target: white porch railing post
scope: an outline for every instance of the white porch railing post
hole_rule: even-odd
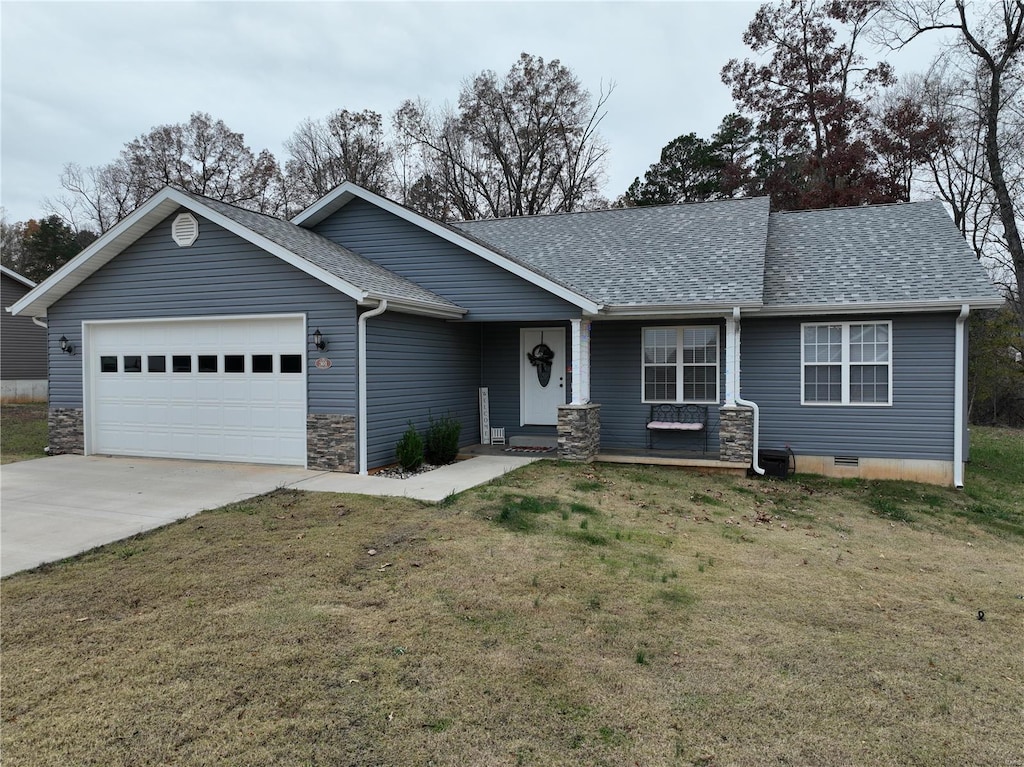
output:
[[[725,397],[724,406],[729,407],[736,407],[736,391],[738,355],[736,354],[738,341],[737,332],[737,321],[731,316],[727,316],[725,320],[725,361],[726,365],[725,378]]]
[[[572,352],[572,389],[571,404],[576,405],[587,404],[590,400],[590,343],[591,321],[584,319],[571,319]]]

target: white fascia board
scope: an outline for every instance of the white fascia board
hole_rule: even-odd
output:
[[[366,306],[377,306],[381,300],[387,300],[389,310],[402,313],[447,319],[460,319],[469,311],[460,307],[447,307],[400,297],[395,297],[381,294],[371,293],[359,304]]]
[[[0,273],[16,281],[29,289],[36,287],[36,283],[21,275],[5,266],[0,265]]]
[[[283,247],[171,187],[166,187],[145,203],[11,307],[12,314],[28,313],[44,317],[46,309],[150,230],[158,223],[179,208],[183,207],[207,219],[357,301],[365,300],[367,293],[351,283],[292,253]]]
[[[758,312],[759,316],[789,316],[900,313],[933,312],[959,312],[963,305],[967,304],[973,309],[993,309],[1002,307],[1006,300],[984,297],[980,298],[953,299],[937,301],[931,300],[895,302],[865,302],[845,304],[802,304],[765,306]]]
[[[712,304],[660,305],[638,306],[628,305],[606,306],[601,314],[592,317],[594,321],[612,319],[618,320],[635,319],[669,319],[681,317],[714,316],[732,316],[733,310],[737,305],[745,312],[760,312],[762,304],[758,303],[732,303],[728,304]]]
[[[580,308],[584,313],[595,314],[602,310],[601,305],[474,241],[420,214],[349,182],[345,182],[292,219],[292,223],[309,228],[314,226],[341,208],[356,196],[451,243],[488,261],[522,279]]]
[[[34,316],[45,316],[47,308],[69,292],[119,253],[146,233],[157,223],[183,204],[184,197],[170,188],[165,188],[101,236],[89,246],[42,282],[11,307],[12,314],[26,314]]]

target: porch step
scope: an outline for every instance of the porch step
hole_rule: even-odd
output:
[[[519,436],[513,436],[509,438],[509,445],[513,447],[535,447],[558,448],[557,437],[521,435]]]

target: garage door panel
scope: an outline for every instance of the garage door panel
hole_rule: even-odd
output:
[[[267,318],[98,324],[89,328],[90,360],[90,452],[305,465],[306,373],[280,373],[282,355],[305,357],[305,321],[301,318]],[[100,357],[116,357],[117,372],[101,373]],[[254,357],[265,364],[269,356],[272,372],[254,373]],[[129,372],[137,358],[141,358],[141,372]]]

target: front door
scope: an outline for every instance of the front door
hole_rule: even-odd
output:
[[[552,328],[521,328],[521,348],[520,357],[521,379],[521,425],[557,425],[558,407],[566,402],[565,380],[567,364],[565,334],[565,328],[556,327]]]

